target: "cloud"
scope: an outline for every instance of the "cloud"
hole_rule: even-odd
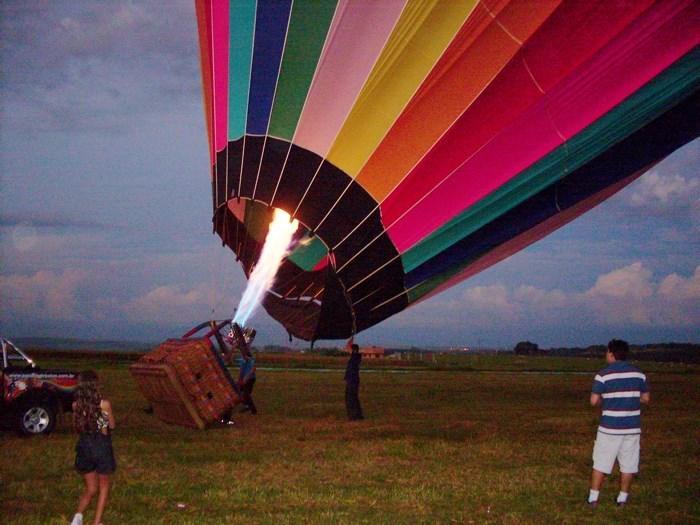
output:
[[[643,176],[630,194],[629,200],[632,205],[639,207],[648,207],[661,208],[693,205],[700,196],[700,178],[675,174],[662,174],[656,171],[651,171]]]
[[[638,261],[628,266],[613,271],[598,278],[594,286],[580,297],[582,306],[592,311],[597,321],[602,324],[615,324],[630,323],[647,325],[652,322],[652,308],[654,289],[651,278],[653,274]]]
[[[9,214],[0,212],[0,227],[20,227],[43,228],[105,228],[106,226],[96,222],[68,216],[58,212],[54,213],[34,213],[22,212]]]
[[[0,295],[2,306],[2,317],[14,317],[19,316],[34,317],[38,323],[44,319],[70,321],[86,319],[78,298],[79,291],[83,287],[88,275],[84,270],[67,269],[59,274],[51,271],[40,271],[28,276],[18,275],[0,276]]]
[[[217,295],[217,291],[206,285],[199,285],[187,291],[176,285],[158,287],[128,302],[122,309],[132,321],[143,321],[174,323],[190,323],[194,320],[203,319],[210,315],[212,307],[212,299]]]
[[[527,327],[558,327],[563,330],[586,326],[613,327],[691,327],[699,323],[700,315],[700,265],[691,277],[684,277],[673,273],[656,281],[652,272],[639,261],[598,276],[591,288],[581,292],[565,292],[558,289],[548,290],[532,286],[522,286],[512,289],[500,284],[468,288],[455,298],[445,299],[439,296],[419,306],[410,314],[401,313],[401,326],[417,325],[445,327],[460,326],[465,329],[478,330],[499,325],[505,331]]]
[[[127,1],[98,2],[76,0],[71,2],[49,2],[36,7],[27,2],[3,2],[1,18],[3,41],[2,59],[4,76],[2,83],[4,113],[14,128],[50,130],[104,130],[127,129],[146,114],[167,109],[174,111],[183,106],[183,99],[198,103],[200,86],[196,26],[193,3],[185,0],[171,0],[165,9],[163,4]]]
[[[674,273],[664,278],[661,282],[658,289],[658,296],[660,301],[659,314],[667,324],[678,324],[691,326],[698,323],[700,316],[700,265],[691,277],[685,278]]]

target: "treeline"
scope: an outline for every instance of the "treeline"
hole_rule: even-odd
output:
[[[639,345],[635,344],[630,345],[631,359],[642,361],[700,363],[700,344],[670,342],[668,343],[655,343]],[[594,345],[586,347],[562,347],[542,349],[535,343],[528,341],[518,342],[514,349],[515,355],[533,355],[571,357],[604,357],[606,350],[606,345]]]

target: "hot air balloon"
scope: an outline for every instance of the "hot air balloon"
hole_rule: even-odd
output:
[[[293,335],[306,340],[345,338],[374,325],[512,255],[603,201],[676,149],[700,135],[698,88],[700,84],[700,2],[689,0],[483,0],[196,0],[205,112],[211,155],[214,230],[235,253],[247,276],[255,265],[273,209],[281,208],[301,223],[294,248],[280,267],[275,284],[266,294],[263,307]]]

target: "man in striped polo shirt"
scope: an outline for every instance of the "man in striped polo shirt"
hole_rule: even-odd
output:
[[[587,501],[590,506],[597,506],[600,489],[605,476],[611,473],[615,460],[619,462],[620,474],[620,492],[616,500],[618,507],[626,504],[633,477],[638,471],[641,427],[641,403],[649,404],[650,396],[646,376],[637,368],[626,362],[629,347],[627,342],[614,339],[608,343],[606,358],[607,366],[596,374],[589,403],[593,406],[602,405],[602,413],[593,452],[593,467],[590,493]]]

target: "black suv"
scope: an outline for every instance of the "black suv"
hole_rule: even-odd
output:
[[[31,435],[48,434],[54,429],[59,412],[72,410],[73,394],[78,383],[78,373],[60,370],[47,370],[39,368],[34,361],[7,339],[0,338],[2,350],[0,365],[2,365],[0,387],[0,416],[4,422],[13,425],[22,435]]]

